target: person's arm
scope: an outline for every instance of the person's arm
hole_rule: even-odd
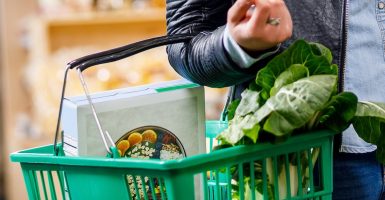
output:
[[[264,27],[268,19],[254,18],[262,14],[251,14],[246,11],[255,3],[256,11],[270,12],[269,9],[275,6],[282,6],[282,4],[274,4],[269,1],[283,1],[281,0],[263,0],[271,3],[261,3],[262,0],[256,0],[252,2],[245,0],[238,0],[232,7],[230,1],[214,0],[210,1],[188,0],[180,0],[167,2],[167,16],[168,34],[192,33],[197,35],[188,43],[169,45],[167,49],[170,63],[179,74],[188,79],[199,84],[214,87],[223,87],[240,83],[250,79],[254,77],[257,69],[243,67],[240,63],[235,62],[224,48],[223,40],[224,28],[228,18],[230,20],[227,24],[230,28],[230,32],[236,41],[241,43],[250,39],[253,41],[261,35],[248,35],[245,39],[243,34],[238,34],[240,30],[246,30],[253,26],[245,26],[248,21],[261,24],[260,20],[263,20],[263,26],[259,27],[251,32],[260,30],[265,31]],[[242,46],[248,53],[259,52],[274,46],[281,42],[283,39],[275,41],[271,40],[265,42],[259,39],[257,43],[260,47],[254,49],[247,46]],[[229,16],[226,14],[230,6]],[[286,35],[290,36],[291,33]],[[243,18],[239,17],[243,15]],[[263,9],[270,8],[267,10]]]
[[[197,35],[188,43],[169,45],[167,49],[169,60],[172,67],[183,77],[199,84],[214,87],[223,87],[235,84],[241,79],[248,80],[247,73],[237,69],[236,65],[229,57],[224,48],[222,40],[224,28],[226,23],[227,10],[231,7],[231,1],[215,0],[209,1],[199,0],[180,0],[167,2],[167,31],[169,35],[185,33],[191,33]],[[204,2],[213,2],[205,7]],[[202,15],[204,10],[207,15]]]

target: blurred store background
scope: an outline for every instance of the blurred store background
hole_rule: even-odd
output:
[[[0,0],[0,79],[1,83],[0,102],[0,200],[16,200],[27,199],[26,192],[20,168],[17,164],[9,162],[9,154],[16,151],[45,144],[52,143],[58,108],[60,92],[65,64],[73,59],[89,54],[141,40],[166,34],[165,11],[165,0]],[[87,70],[85,74],[91,91],[100,91],[137,85],[166,80],[171,80],[180,78],[168,64],[165,48],[161,47],[137,55],[127,59]],[[206,88],[206,114],[208,119],[218,119],[225,100],[226,89],[218,89]],[[78,78],[71,73],[67,90],[67,96],[82,94]]]

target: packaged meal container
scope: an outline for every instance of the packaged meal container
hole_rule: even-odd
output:
[[[179,158],[205,152],[205,122],[204,91],[203,87],[185,80],[177,80],[141,86],[120,89],[91,94],[91,98],[103,130],[108,132],[116,145],[122,157],[159,158],[165,160]],[[64,98],[61,120],[64,137],[63,149],[66,155],[71,156],[106,156],[107,152],[101,137],[86,96]]]

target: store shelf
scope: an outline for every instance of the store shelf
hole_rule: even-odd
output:
[[[151,22],[151,21],[158,22],[165,22],[165,8],[144,8],[142,9],[127,9],[112,11],[95,11],[79,13],[70,14],[66,14],[58,16],[48,16],[40,18],[46,21],[45,22],[51,26],[67,26],[92,25],[100,25],[120,23],[134,23]]]
[[[69,48],[79,46],[84,46],[98,44],[102,45],[108,48],[124,45],[132,42],[166,34],[165,8],[149,8],[147,9],[128,9],[116,11],[94,12],[88,12],[55,16],[38,17],[31,21],[30,31],[32,36],[31,40],[31,44],[39,57],[48,55],[62,48]],[[33,54],[32,56],[37,56]]]

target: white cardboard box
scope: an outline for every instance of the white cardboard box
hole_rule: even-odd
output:
[[[150,125],[162,127],[172,132],[181,142],[188,156],[200,153],[205,153],[205,124],[204,91],[203,87],[185,80],[178,80],[142,86],[114,90],[91,94],[91,97],[101,124],[104,131],[108,131],[114,142],[118,141],[121,137],[129,131],[139,127]],[[64,150],[66,155],[81,156],[105,156],[107,153],[95,121],[92,115],[90,106],[85,96],[64,98],[63,109],[61,118],[64,135]]]

